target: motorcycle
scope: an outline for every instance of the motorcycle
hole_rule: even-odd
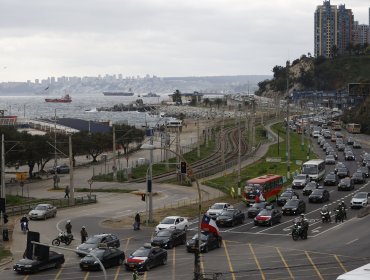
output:
[[[343,211],[341,211],[338,209],[336,210],[334,211],[336,211],[335,220],[336,224],[338,222],[343,222],[344,220],[344,216],[345,216]]]
[[[292,230],[292,237],[294,241],[298,240],[300,236],[301,238],[302,239],[307,239],[307,232],[301,224],[297,223],[295,223]]]
[[[321,213],[321,218],[323,223],[327,222],[330,223],[331,221],[331,212],[329,211],[322,211],[321,209],[320,215]]]
[[[27,232],[28,226],[27,222],[22,222],[21,225],[21,229],[24,234],[28,233]]]
[[[61,245],[60,244],[60,243],[64,243],[66,245],[70,245],[71,243],[74,239],[72,234],[68,234],[64,232],[61,232],[57,235],[59,236],[52,241],[52,245],[57,246]]]

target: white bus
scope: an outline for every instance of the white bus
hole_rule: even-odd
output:
[[[336,278],[338,280],[366,280],[370,279],[370,264],[367,264],[358,268],[345,273],[341,275]]]
[[[307,174],[310,178],[312,180],[316,181],[320,181],[325,175],[325,161],[321,159],[314,159],[304,163],[302,166],[302,174]]]

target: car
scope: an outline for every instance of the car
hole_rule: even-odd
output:
[[[117,248],[112,248],[103,246],[103,247],[96,248],[90,251],[90,253],[81,259],[79,265],[81,270],[101,270],[100,264],[96,260],[92,255],[99,259],[105,269],[106,268],[122,265],[125,259],[125,253],[121,250]]]
[[[305,196],[307,196],[311,194],[313,190],[314,190],[318,187],[318,183],[313,181],[312,181],[308,183],[302,191],[302,194]]]
[[[56,169],[57,174],[68,174],[70,171],[70,169],[68,165],[66,164],[61,164],[63,165],[59,165],[54,168],[54,167],[48,170],[48,173],[53,174],[54,174]]]
[[[48,218],[55,217],[57,213],[57,208],[54,206],[50,204],[38,204],[35,208],[28,213],[28,216],[30,220],[36,220],[41,219],[45,220]]]
[[[76,250],[88,253],[94,249],[99,247],[103,243],[107,245],[105,246],[119,248],[120,246],[120,241],[116,235],[111,233],[104,233],[102,234],[98,234],[94,235],[89,238],[83,243],[78,246],[77,246]],[[76,253],[81,257],[85,256],[87,254],[85,254],[78,252]]]
[[[329,139],[331,139],[331,132],[329,131],[324,131],[323,134],[324,138]]]
[[[274,224],[279,223],[281,220],[282,216],[281,212],[277,209],[272,209],[274,208],[270,209],[262,209],[260,213],[254,218],[254,224],[258,226],[264,225],[271,226]]]
[[[178,245],[182,245],[186,243],[186,231],[179,229],[173,229],[169,228],[171,229],[163,229],[156,233],[156,235],[152,238],[151,243],[152,246],[157,246],[166,249],[170,249]]]
[[[342,133],[338,132],[335,132],[335,137],[338,138],[343,138],[343,137]]]
[[[338,158],[338,154],[333,150],[331,151],[329,151],[328,155],[333,155],[336,161]]]
[[[277,202],[276,200],[278,206],[283,206],[286,202],[294,197],[299,198],[299,195],[290,188],[288,188],[277,198]]]
[[[361,172],[362,172],[366,178],[369,178],[369,168],[365,166],[362,166],[356,171]]]
[[[337,150],[340,151],[344,151],[345,147],[345,144],[338,144],[337,146]]]
[[[344,143],[343,138],[337,138],[336,141],[336,147],[338,148],[339,145],[344,145],[343,149],[345,147]]]
[[[291,199],[286,202],[286,204],[282,207],[282,211],[283,215],[295,215],[299,214],[304,213],[306,209],[306,205],[304,201],[301,199]]]
[[[149,244],[144,244],[144,246],[138,249],[129,255],[125,261],[125,266],[126,270],[131,270],[140,272],[144,271],[148,271],[155,266],[164,265],[167,263],[167,259],[168,255],[167,250],[160,247],[154,247]]]
[[[357,192],[352,198],[350,202],[350,207],[353,208],[360,208],[364,207],[368,205],[368,198],[369,196],[368,192]]]
[[[328,150],[328,148],[332,146],[328,143],[325,143],[322,148],[325,152],[327,148]]]
[[[365,175],[364,175],[361,170],[360,172],[356,171],[352,176],[352,181],[353,179],[354,184],[361,184],[365,183],[366,179],[365,180]]]
[[[309,196],[309,202],[322,202],[329,201],[330,196],[329,191],[323,188],[318,188],[314,190],[313,191]]]
[[[332,165],[336,163],[335,157],[332,155],[327,155],[325,159],[325,164],[330,165]]]
[[[167,217],[166,217],[156,226],[155,231],[156,233],[161,230],[170,228],[183,230],[185,231],[188,229],[189,223],[187,218],[179,216],[169,216]]]
[[[200,251],[204,253],[207,253],[210,249],[220,248],[222,244],[222,237],[211,232],[207,231],[202,231],[200,241],[201,239],[200,247]],[[196,234],[191,238],[193,239],[188,240],[186,244],[187,252],[193,252],[197,250],[196,245],[198,237],[198,234]]]
[[[65,262],[65,258],[63,254],[52,251],[49,251],[49,255],[48,258],[38,258],[32,259],[24,258],[17,261],[13,267],[14,271],[20,274],[33,273],[50,268],[60,268],[63,263]]]
[[[292,188],[299,188],[303,189],[304,187],[310,180],[309,176],[306,174],[298,174],[300,175],[296,175],[293,179],[292,186]]]
[[[354,142],[353,138],[349,137],[347,140],[347,145],[353,145],[354,143]]]
[[[249,218],[253,218],[258,215],[259,212],[267,206],[265,205],[269,205],[269,202],[265,201],[261,201],[253,204],[248,208],[247,213],[247,217]]]
[[[325,186],[336,186],[338,184],[339,180],[338,175],[333,172],[329,172],[331,173],[328,173],[324,179],[323,184]]]
[[[331,147],[331,146],[327,148],[325,152],[327,156],[328,154],[329,156],[329,154],[334,152],[335,151],[333,147]]]
[[[350,161],[350,160],[354,161],[355,160],[355,156],[353,152],[351,151],[346,151],[344,156],[345,158],[345,160]]]
[[[321,139],[323,140],[320,140],[319,144],[321,148],[327,143],[325,139]]]
[[[231,207],[232,206],[228,203],[220,202],[222,203],[216,203],[212,205],[206,213],[209,216],[213,219],[217,219],[215,218],[224,210]]]
[[[349,172],[348,168],[344,167],[340,167],[337,172],[338,179],[339,178],[344,178],[349,176]]]
[[[354,143],[353,141],[353,148],[356,149],[361,149],[362,147],[360,143],[355,141]]]
[[[217,226],[221,227],[226,226],[230,226],[232,227],[238,224],[243,224],[245,219],[245,214],[238,209],[230,208],[229,209],[223,210],[220,215],[217,216],[216,221]]]
[[[338,191],[347,190],[353,190],[354,188],[354,183],[352,179],[348,177],[341,179],[338,185]]]

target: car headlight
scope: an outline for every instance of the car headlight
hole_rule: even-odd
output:
[[[188,242],[185,244],[188,246],[190,246],[190,243]]]
[[[25,268],[31,268],[33,266],[31,264],[27,264],[26,266],[25,264]]]
[[[94,264],[99,264],[99,262],[98,261],[94,261]]]
[[[298,209],[296,208],[291,209],[294,211],[295,211]]]
[[[76,247],[76,250],[80,250],[79,247]]]

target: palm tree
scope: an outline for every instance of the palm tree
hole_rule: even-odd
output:
[[[210,99],[209,98],[205,98],[203,101],[203,102],[207,108],[208,104],[210,104]]]
[[[176,89],[172,96],[173,103],[174,101],[177,104],[182,104],[181,93],[178,89]]]

